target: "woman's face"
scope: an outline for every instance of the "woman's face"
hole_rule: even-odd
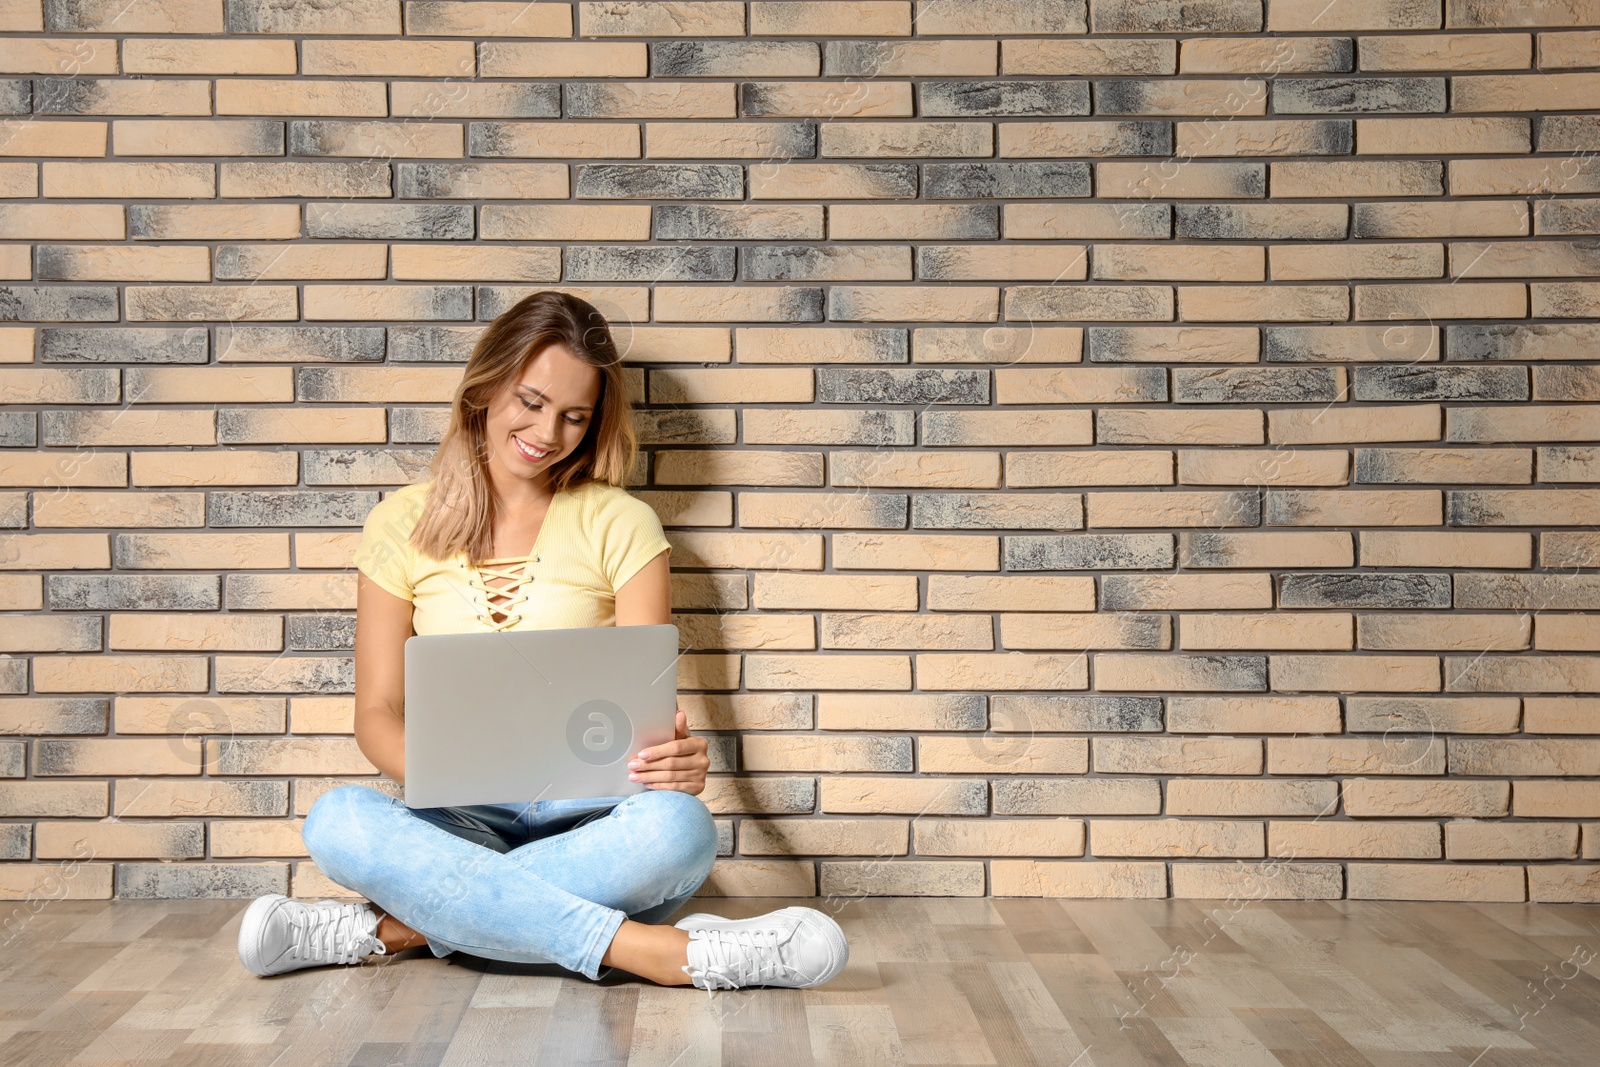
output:
[[[491,469],[510,486],[521,480],[545,487],[548,471],[579,447],[596,416],[602,381],[601,371],[577,358],[565,345],[553,344],[541,349],[492,404],[486,415],[486,443]]]

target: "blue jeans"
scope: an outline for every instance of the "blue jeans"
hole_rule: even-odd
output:
[[[509,804],[411,809],[400,800],[371,787],[351,784],[334,788],[314,801],[302,829],[303,841],[320,871],[337,883],[359,893],[424,936],[436,957],[459,951],[486,958],[532,964],[553,963],[596,980],[603,956],[625,918],[652,924],[668,918],[694,894],[710,872],[716,853],[716,830],[708,809],[697,796],[673,790],[651,790],[628,796]]]

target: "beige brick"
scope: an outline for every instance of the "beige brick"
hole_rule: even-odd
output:
[[[782,609],[841,610],[878,608],[877,609],[914,611],[917,606],[917,579],[911,575],[873,575],[869,574],[823,575],[794,574],[773,571],[754,575],[752,605],[765,610]]]
[[[0,782],[0,814],[13,818],[64,817],[105,817],[109,811],[109,785],[102,782],[43,781],[23,781]]]
[[[988,797],[987,782],[981,778],[878,778],[865,776],[821,777],[821,811],[831,814],[983,815],[987,812]]]
[[[860,0],[852,5],[846,18],[840,21],[841,12],[831,3],[808,0],[784,0],[784,2],[755,2],[750,5],[750,32],[752,36],[776,35],[780,36],[816,34],[877,37],[909,36],[911,32],[911,4],[905,0]]]
[[[1474,860],[1546,860],[1579,858],[1579,825],[1568,822],[1533,823],[1515,823],[1464,820],[1445,822],[1445,853],[1451,859]]]
[[[1000,736],[986,733],[967,737],[921,737],[918,743],[918,770],[927,773],[1009,774],[1084,774],[1088,768],[1088,740],[1084,738],[1063,738],[1022,735]]]
[[[1080,856],[1084,854],[1085,830],[1083,820],[1060,817],[1039,819],[983,820],[920,818],[913,825],[917,855],[928,856]]]
[[[1227,614],[1195,614],[1180,616],[1182,647],[1186,649],[1251,650],[1348,650],[1352,649],[1352,617],[1346,613],[1313,613]]]
[[[1519,902],[1527,899],[1524,873],[1522,867],[1504,867],[1415,863],[1349,863],[1347,867],[1348,899],[1376,899],[1454,901],[1496,901]]]
[[[833,485],[845,487],[891,487],[942,489],[969,488],[998,488],[1000,484],[1000,456],[986,452],[927,451],[923,452],[873,450],[869,451],[836,450],[829,455],[829,471]]]
[[[1520,705],[1518,697],[1401,697],[1348,695],[1346,699],[1346,730],[1351,733],[1378,732],[1389,734],[1404,731],[1435,734],[1477,733],[1510,733],[1518,729]]]
[[[283,816],[288,808],[288,784],[283,782],[239,780],[217,781],[198,779],[156,779],[128,778],[118,780],[113,808],[117,817]]]
[[[119,739],[85,740],[42,740],[35,742],[33,773],[43,776],[190,775],[199,775],[201,768],[199,747],[181,738],[161,739]]]
[[[841,694],[825,693],[817,695],[817,727],[828,730],[983,730],[987,718],[982,697],[974,695],[906,694]]]
[[[251,857],[298,857],[308,855],[300,836],[303,820],[258,820],[214,820],[210,823],[211,855],[218,858]]]
[[[741,855],[840,855],[905,856],[908,851],[908,822],[903,819],[810,819],[743,819],[738,825],[738,847]],[[921,854],[945,854],[927,852],[919,848]]]
[[[1260,411],[1173,410],[1174,409],[1102,410],[1096,413],[1097,439],[1108,444],[1262,444],[1265,440],[1265,428]]]
[[[737,778],[712,774],[706,781],[706,790],[699,796],[714,814],[746,813],[751,814],[810,814],[815,806],[816,787],[814,778]]]
[[[1268,738],[1266,769],[1269,774],[1356,774],[1435,775],[1445,773],[1445,739],[1438,737],[1393,735],[1378,739],[1354,738]]]
[[[1364,566],[1391,567],[1455,567],[1463,560],[1470,560],[1478,567],[1526,568],[1532,564],[1532,536],[1521,532],[1490,533],[1447,531],[1362,531],[1360,563]]]
[[[1115,774],[1260,774],[1263,769],[1262,741],[1249,738],[1210,738],[1206,739],[1097,737],[1092,740],[1095,772]]]
[[[185,75],[292,75],[297,73],[297,59],[294,40],[254,40],[216,37],[211,39],[171,38],[129,38],[122,41],[122,69],[125,74]]]
[[[113,655],[103,653],[97,655],[36,657],[33,662],[34,686],[36,692],[184,692],[197,693],[206,691],[209,660],[203,656]]]
[[[820,648],[902,649],[965,649],[988,650],[993,648],[992,623],[988,615],[916,615],[909,617],[903,614],[824,614],[821,619]]]
[[[191,859],[203,858],[205,854],[204,827],[198,822],[134,823],[39,822],[35,828],[35,854],[40,859],[66,859],[74,857],[92,857],[100,859],[140,858]]]
[[[911,689],[911,665],[907,656],[858,654],[849,656],[818,657],[814,656],[751,655],[745,660],[746,686],[752,689]]]
[[[36,901],[64,900],[109,900],[112,896],[113,864],[85,862],[76,859],[62,863],[11,863],[0,865],[0,899]]]
[[[1181,819],[1138,820],[1134,819],[1105,820],[1098,818],[1090,823],[1090,849],[1097,857],[1148,856],[1186,857],[1260,857],[1265,855],[1263,824],[1259,822]]]
[[[936,535],[849,533],[841,532],[832,536],[834,566],[840,569],[891,570],[997,570],[999,566],[999,538],[973,535]]]
[[[1169,649],[1173,646],[1171,620],[1167,616],[1054,614],[1050,613],[1008,614],[1000,616],[1002,644],[1008,649]]]
[[[1166,813],[1176,816],[1329,816],[1338,808],[1339,784],[1331,781],[1197,778],[1175,778],[1166,785]]]
[[[1270,695],[1243,697],[1207,697],[1173,696],[1168,698],[1167,730],[1172,733],[1246,734],[1265,733],[1338,733],[1341,727],[1339,700],[1334,697],[1294,697]]]
[[[1259,863],[1246,863],[1236,860],[1231,863],[1176,862],[1172,864],[1172,897],[1176,899],[1221,899],[1246,901],[1268,899],[1304,900],[1341,898],[1343,894],[1342,872],[1337,864],[1291,863],[1269,860]]]
[[[1355,818],[1378,817],[1464,817],[1483,818],[1510,814],[1511,786],[1509,782],[1481,780],[1443,781],[1422,781],[1382,778],[1374,779],[1352,778],[1344,781],[1342,785],[1346,813]],[[1536,814],[1519,810],[1517,815]]]
[[[925,653],[916,655],[918,687],[924,690],[1062,690],[1085,689],[1088,685],[1088,658],[1081,654],[1062,654],[1006,652],[1002,653]]]
[[[489,78],[555,78],[644,77],[647,73],[648,59],[647,46],[641,42],[528,42],[504,40],[484,40],[480,46],[481,76]],[[548,9],[523,7],[516,17],[517,29],[509,35],[518,37],[530,35],[522,27],[522,12],[540,12]],[[473,4],[462,11],[493,5]],[[441,7],[458,7],[462,5],[437,5]]]
[[[990,863],[991,891],[994,896],[1069,897],[1118,899],[1162,897],[1167,896],[1165,864],[1157,862],[1107,862],[1076,860],[1055,862],[1026,860],[997,860]]]
[[[744,737],[741,768],[753,771],[804,771],[827,772],[863,771],[893,772],[911,770],[911,740],[903,737],[855,736],[805,736],[762,733]]]
[[[700,895],[734,897],[738,896],[787,897],[816,896],[817,888],[813,863],[804,861],[768,860],[733,860],[719,859],[698,892]]]
[[[473,43],[465,41],[341,40],[307,40],[301,43],[301,74],[350,77],[389,76],[427,77],[469,79],[477,74]]]
[[[1271,855],[1303,859],[1326,858],[1392,859],[1438,859],[1443,857],[1439,824],[1434,822],[1404,822],[1362,823],[1332,819],[1308,822],[1272,820],[1268,828],[1268,847]]]
[[[1094,607],[1094,578],[1050,577],[1030,575],[1000,576],[939,574],[928,576],[928,608],[938,611],[994,611],[1024,603],[1039,611],[1092,611]]]
[[[114,724],[118,734],[182,734],[187,744],[194,745],[199,734],[221,734],[282,733],[285,728],[285,700],[280,697],[258,697],[236,698],[200,696],[183,698],[118,696],[114,703]]]

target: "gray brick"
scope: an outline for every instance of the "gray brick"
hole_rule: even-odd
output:
[[[819,205],[752,205],[666,204],[653,207],[653,234],[656,239],[667,240],[821,240],[824,236],[822,209]]]
[[[286,491],[226,491],[209,493],[208,502],[208,525],[214,527],[291,527],[362,526],[368,513],[380,501],[377,491]]]
[[[1301,403],[1335,401],[1340,397],[1339,367],[1295,367],[1173,368],[1173,399],[1180,403]]]
[[[223,197],[238,198],[254,197],[269,198],[292,196],[302,197],[385,198],[391,197],[391,171],[388,162],[382,159],[365,159],[352,162],[254,162],[222,163],[220,169],[220,190]]]
[[[27,79],[2,79],[0,83],[0,114],[24,115],[33,111],[33,83]]]
[[[1078,493],[1019,494],[1015,493],[948,493],[914,494],[912,498],[911,527],[927,529],[1025,529],[1066,530],[1082,528],[1082,503]]]
[[[1509,500],[1506,490],[1447,490],[1445,505],[1446,524],[1450,526],[1479,526],[1528,525],[1520,515],[1508,514],[1507,508],[1523,493],[1535,494],[1533,499],[1556,500],[1565,494],[1561,488],[1512,491]],[[1580,518],[1564,520],[1567,524],[1582,525],[1592,531],[1592,525]],[[1575,508],[1593,511],[1574,498],[1570,504]]]
[[[1081,116],[1091,114],[1089,84],[1084,81],[923,81],[918,87],[919,113],[922,117],[999,116]]]
[[[0,778],[20,778],[26,776],[26,754],[27,744],[23,741],[2,741],[0,745]],[[19,669],[26,666],[23,660],[14,661]],[[50,742],[38,742],[37,744],[42,748]],[[19,688],[16,686],[7,686],[7,688]],[[20,688],[26,688],[24,683]],[[25,676],[21,681],[25,682]]]
[[[286,626],[286,649],[293,651],[351,651],[354,647],[356,618],[352,615],[316,614],[312,615],[288,615],[285,620]]]
[[[396,407],[390,409],[390,440],[397,443],[418,444],[438,444],[449,422],[450,412],[448,407],[430,408]]]
[[[1455,591],[1454,606],[1459,609],[1492,609],[1558,611],[1589,611],[1600,609],[1600,574],[1571,573],[1563,571],[1538,573],[1501,573],[1465,572],[1454,575]]]
[[[49,605],[52,610],[134,610],[213,611],[220,607],[220,578],[215,575],[113,575],[47,575]]]
[[[1176,205],[1176,236],[1180,238],[1271,240],[1344,240],[1348,231],[1349,206],[1344,204],[1180,204]]]
[[[1085,318],[1168,322],[1174,318],[1174,300],[1172,287],[1151,285],[1064,286],[1046,285],[1016,285],[1006,289],[1006,314],[1009,319],[1030,321],[1077,321]]]
[[[94,286],[0,286],[0,321],[117,321],[119,317],[117,288]]]
[[[990,404],[989,377],[986,371],[972,370],[818,367],[817,372],[817,400],[824,403],[941,404]]]
[[[1442,77],[1405,77],[1383,78],[1361,76],[1337,79],[1278,77],[1272,81],[1272,111],[1278,114],[1354,113],[1430,113],[1446,111],[1446,79]]]
[[[272,893],[287,894],[289,890],[289,865],[285,863],[187,863],[117,863],[115,874],[115,897],[125,900],[150,899],[247,899]]]
[[[0,824],[0,860],[27,860],[31,858],[32,834],[32,824],[16,823]]]
[[[723,164],[578,164],[576,170],[574,197],[597,199],[630,199],[637,198],[739,200],[745,195],[742,166]]]
[[[1354,326],[1263,327],[1263,360],[1268,363],[1349,362],[1352,358],[1346,346],[1358,348],[1364,344],[1372,359],[1398,359],[1414,352],[1419,356],[1427,350],[1423,345],[1428,327],[1419,325],[1412,331],[1401,325],[1393,329],[1382,326]]]
[[[306,232],[308,237],[389,240],[470,240],[474,235],[473,207],[465,204],[383,204],[317,202],[305,205]]]
[[[732,281],[735,276],[735,249],[731,246],[580,246],[568,246],[564,252],[563,279],[569,281]]]
[[[80,329],[72,328],[45,328],[40,331],[39,361],[43,363],[108,362],[122,363],[203,364],[209,360],[209,333],[204,327],[167,328],[118,326],[111,328]]]
[[[322,361],[342,363],[383,361],[385,351],[385,330],[380,327],[291,326],[219,326],[217,334],[218,362],[297,362]]]
[[[1091,7],[1091,32],[1098,34],[1163,33],[1257,33],[1263,29],[1262,0],[1186,0],[1180,3],[1153,3],[1148,0],[1096,0]]]
[[[1166,569],[1174,566],[1174,536],[1167,533],[1147,534],[1079,534],[1048,536],[1019,535],[1004,538],[1004,569],[1011,571]]]
[[[37,418],[35,412],[14,411],[0,411],[0,448],[34,448],[38,445]]]
[[[379,447],[370,449],[308,449],[302,452],[302,479],[306,486],[335,485],[379,485],[408,484],[422,479],[433,455],[431,450],[408,449]]]
[[[1411,401],[1448,400],[1524,401],[1529,399],[1529,371],[1523,366],[1446,366],[1426,364],[1394,366],[1363,366],[1353,368],[1353,395],[1356,400],[1388,400]]]
[[[995,198],[1042,198],[1087,197],[1091,192],[1091,171],[1089,163],[1076,161],[1036,162],[930,163],[924,166],[923,195],[930,199]]]
[[[1600,199],[1539,199],[1534,202],[1535,233],[1544,234],[1569,234],[1592,235],[1600,232]],[[1541,132],[1540,151],[1593,152],[1600,141],[1592,136],[1582,146],[1569,149],[1553,149],[1545,143],[1544,133],[1559,116],[1549,116],[1541,120]],[[1593,120],[1598,116],[1560,116],[1559,118],[1581,118]]]
[[[771,77],[777,75],[812,77],[820,73],[820,47],[814,42],[786,41],[725,41],[683,40],[654,42],[650,46],[650,69],[652,78],[715,77]]]
[[[433,362],[466,363],[477,340],[483,334],[480,327],[466,327],[410,325],[388,327],[390,360],[394,362]]]
[[[746,280],[775,281],[851,280],[858,279],[886,280],[890,278],[911,280],[910,251],[909,247],[845,245],[759,245],[742,249],[743,276]]]
[[[20,697],[0,699],[0,719],[15,723],[22,728],[9,730],[0,725],[0,731],[36,735],[103,735],[108,729],[109,699],[104,697],[63,698]],[[93,636],[93,649],[98,650],[100,646],[101,620],[98,616],[86,616],[80,620],[84,625],[80,628]]]
[[[1420,572],[1412,573],[1383,572],[1379,573],[1290,573],[1279,576],[1278,602],[1281,608],[1449,608],[1452,600],[1450,574]]]
[[[996,694],[990,697],[992,726],[998,732],[1002,724],[1007,732],[1147,732],[1162,730],[1162,701],[1159,697],[1094,695],[1032,695]]]
[[[40,114],[95,114],[122,79],[116,78],[95,78],[78,76],[34,78],[32,89],[33,112]]]
[[[1600,346],[1600,323],[1540,323],[1530,324],[1510,323],[1449,325],[1444,328],[1446,353],[1450,360],[1531,360],[1576,358],[1579,353]]]
[[[732,856],[734,851],[734,829],[731,820],[719,819],[714,822],[717,835],[717,846],[716,855],[720,857]]]
[[[707,738],[708,744],[707,754],[710,761],[709,771],[713,773],[729,773],[738,771],[737,743],[738,738],[730,736],[713,736]]]
[[[545,163],[396,163],[394,177],[395,198],[482,200],[512,195],[519,187],[519,178],[524,175],[536,184],[549,165]]]
[[[1064,778],[1016,778],[997,776],[994,780],[994,814],[999,815],[1024,815],[1159,814],[1161,802],[1161,783],[1155,779],[1099,778],[1076,777]]]

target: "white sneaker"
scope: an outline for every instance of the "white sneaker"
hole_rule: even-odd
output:
[[[822,984],[834,978],[848,962],[849,948],[842,930],[834,920],[816,909],[793,906],[748,919],[729,919],[702,913],[691,914],[673,925],[689,933],[688,964],[682,968],[690,977],[694,986],[708,990],[762,985],[801,988]]]
[[[375,935],[379,917],[369,904],[324,900],[313,904],[294,900],[278,893],[257,898],[245,912],[241,924],[238,947],[241,962],[250,972],[265,976],[323,964],[354,964],[369,954],[387,955],[387,949]]]

